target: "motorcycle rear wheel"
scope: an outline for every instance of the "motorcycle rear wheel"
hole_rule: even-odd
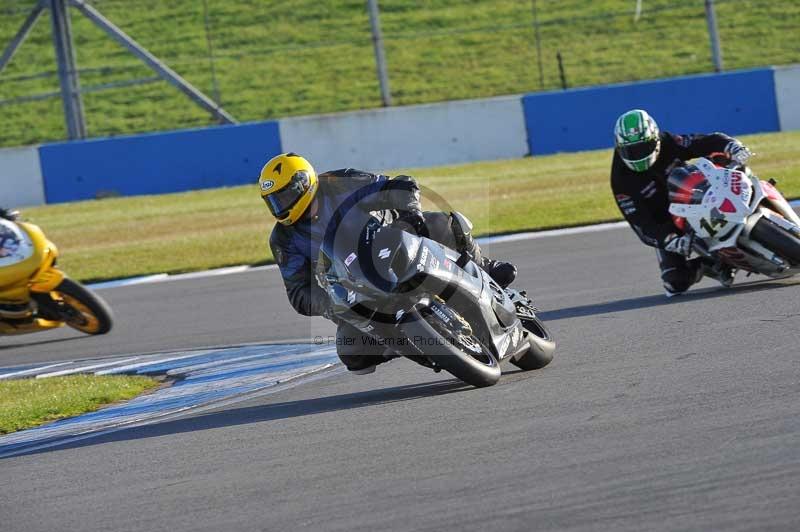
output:
[[[63,302],[67,309],[60,309],[59,313],[66,324],[71,327],[87,334],[94,335],[106,334],[111,330],[113,323],[112,313],[106,302],[78,282],[65,278],[50,294]]]
[[[425,316],[416,313],[406,320],[401,327],[406,336],[414,342],[415,348],[421,351],[439,367],[466,383],[478,387],[488,387],[497,383],[501,375],[501,368],[496,358],[475,335],[457,335],[452,331],[433,314]]]
[[[758,242],[785,259],[786,259],[794,266],[800,265],[800,239],[773,223],[768,218],[760,218],[750,233],[750,238]]]
[[[556,344],[549,331],[538,317],[534,315],[533,316],[524,318],[520,317],[524,330],[528,331],[527,340],[530,346],[527,352],[519,357],[511,360],[511,363],[523,370],[527,371],[540,369],[548,365],[553,360]]]

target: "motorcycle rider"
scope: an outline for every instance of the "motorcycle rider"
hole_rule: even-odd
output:
[[[668,210],[669,206],[667,179],[671,171],[684,165],[688,159],[721,155],[742,165],[746,164],[752,153],[739,141],[722,133],[679,135],[660,130],[653,118],[645,110],[633,109],[620,115],[614,126],[615,147],[611,172],[611,188],[620,211],[644,244],[656,248],[663,284],[668,297],[682,293],[702,278],[704,274],[717,280],[725,287],[732,285],[734,271],[726,266],[712,265],[702,258],[687,260],[692,250],[692,234],[685,234],[676,227]]]
[[[350,168],[329,171],[318,175],[306,159],[294,153],[284,153],[273,158],[263,166],[259,179],[260,193],[271,213],[278,221],[271,234],[269,243],[283,279],[290,303],[298,313],[308,316],[323,316],[337,322],[337,354],[350,371],[360,374],[371,373],[376,365],[387,360],[382,355],[384,348],[369,341],[364,333],[351,325],[334,319],[328,294],[316,283],[315,270],[320,247],[329,224],[338,207],[346,200],[355,201],[358,208],[379,214],[385,224],[397,219],[407,224],[418,233],[472,257],[499,285],[508,286],[516,276],[516,268],[510,263],[495,261],[483,256],[471,233],[472,225],[461,213],[422,212],[419,187],[413,177],[400,175],[393,178]]]

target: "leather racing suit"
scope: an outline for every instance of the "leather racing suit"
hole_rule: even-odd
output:
[[[684,256],[664,250],[665,240],[671,235],[683,232],[673,223],[672,217],[668,211],[669,205],[667,178],[673,169],[691,159],[699,157],[710,157],[716,154],[724,154],[726,146],[734,140],[723,133],[676,135],[662,130],[660,134],[661,146],[657,160],[647,171],[635,172],[625,164],[616,149],[614,153],[611,172],[611,187],[617,204],[624,217],[644,244],[656,248],[664,286],[669,292],[676,293],[684,292],[702,277],[702,265],[700,259],[687,260]]]

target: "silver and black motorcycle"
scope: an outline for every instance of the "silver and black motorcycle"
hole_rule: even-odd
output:
[[[467,255],[462,255],[433,240],[419,236],[366,214],[366,219],[357,216],[346,223],[342,220],[327,234],[321,247],[317,271],[319,283],[330,295],[336,317],[353,325],[396,356],[404,356],[436,371],[444,370],[466,383],[479,387],[495,385],[501,374],[500,362],[507,360],[523,370],[538,370],[551,362],[556,345],[547,329],[536,314],[537,310],[524,291],[502,288]]]

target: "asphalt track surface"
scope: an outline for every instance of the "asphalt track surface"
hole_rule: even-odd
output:
[[[528,373],[510,370],[494,388],[474,389],[401,359],[380,367],[374,375],[358,377],[338,371],[274,394],[212,411],[85,440],[66,447],[0,460],[0,521],[3,531],[66,530],[599,530],[800,530],[800,313],[798,280],[740,280],[728,291],[706,281],[686,296],[667,300],[661,291],[654,253],[638,243],[629,229],[492,245],[490,254],[511,259],[520,267],[519,285],[530,290],[559,343],[555,361],[546,369]],[[0,340],[0,365],[280,339],[311,338],[333,332],[324,322],[296,317],[290,312],[276,271],[259,272],[102,290],[116,311],[118,327],[105,338],[83,338],[66,331]]]

